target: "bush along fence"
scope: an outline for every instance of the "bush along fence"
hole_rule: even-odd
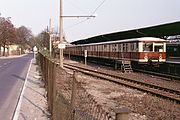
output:
[[[64,69],[59,67],[58,63],[55,62],[47,58],[40,53],[38,53],[38,59],[40,67],[41,67],[42,77],[45,83],[45,85],[47,92],[47,96],[49,109],[52,115],[52,119],[55,120],[128,120],[128,113],[129,111],[125,108],[120,108],[112,110],[107,110],[103,109],[103,106],[99,105],[95,100],[92,95],[87,92],[85,88],[82,87],[81,82],[78,82],[78,74],[75,70],[73,73],[69,73]]]

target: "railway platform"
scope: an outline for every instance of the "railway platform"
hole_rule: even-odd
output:
[[[180,57],[171,57],[166,59],[166,63],[176,64],[180,64]]]
[[[180,77],[180,57],[170,57],[166,59],[166,63],[161,66],[160,71],[161,72],[165,73],[166,74]]]

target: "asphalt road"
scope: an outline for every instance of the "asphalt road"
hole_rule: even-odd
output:
[[[11,120],[17,104],[18,99],[24,83],[28,70],[32,57],[33,59],[33,54],[29,54],[22,57],[2,59],[0,57],[0,120]]]

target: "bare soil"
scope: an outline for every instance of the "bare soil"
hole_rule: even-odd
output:
[[[120,107],[128,107],[130,110],[130,120],[179,120],[180,118],[180,105],[164,99],[157,97],[151,95],[134,89],[128,88],[124,86],[118,85],[114,83],[96,78],[92,77],[79,73],[78,78],[80,79],[78,79],[86,90],[92,95],[93,95],[97,102],[99,104],[103,106],[108,109],[114,109]],[[161,81],[161,82],[153,80],[149,81],[153,81],[153,84],[163,84],[163,82],[165,86],[168,86],[173,87],[179,90],[179,86],[177,84],[170,81]],[[135,74],[132,73],[126,74],[121,73],[122,75],[131,77],[135,77]],[[148,75],[142,75],[145,77],[141,80],[147,81],[146,76]],[[152,80],[153,79],[155,77],[151,76]],[[80,63],[76,63],[74,64],[78,64]],[[68,71],[71,72],[73,71]]]

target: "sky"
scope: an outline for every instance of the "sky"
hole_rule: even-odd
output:
[[[122,31],[145,27],[157,25],[171,22],[180,21],[180,0],[63,0],[63,15],[66,16],[70,15],[71,16],[79,16],[84,15],[88,16],[96,14],[97,16],[94,18],[86,18],[88,17],[80,18],[63,18],[63,31],[68,42],[72,42],[73,41],[87,38],[99,35],[104,34]],[[49,19],[52,18],[52,23],[53,31],[57,31],[59,24],[59,0],[0,0],[0,10],[1,16],[6,17],[10,17],[13,24],[17,27],[19,27],[23,25],[27,27],[32,30],[33,34],[36,35],[46,29],[49,24]]]

